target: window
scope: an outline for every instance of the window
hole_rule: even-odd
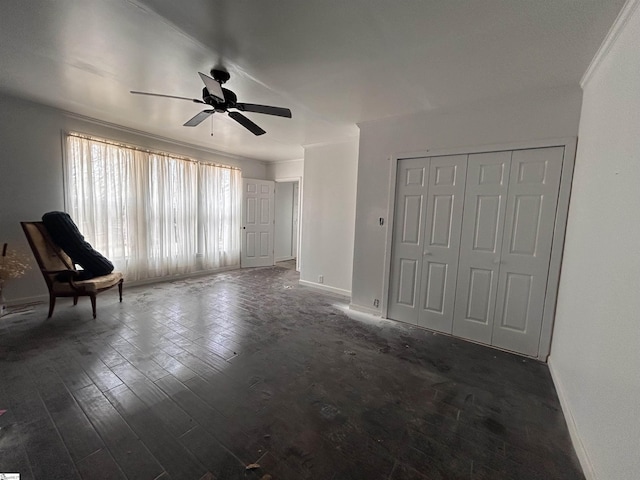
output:
[[[113,262],[128,280],[135,280],[188,273],[204,269],[212,269],[240,264],[240,227],[241,175],[238,169],[195,161],[160,152],[151,152],[94,138],[69,133],[66,140],[65,189],[67,210],[90,243]]]

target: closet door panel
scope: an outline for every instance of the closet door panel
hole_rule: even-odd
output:
[[[537,355],[541,328],[556,211],[564,148],[556,147],[513,151],[501,260],[492,345],[533,356]]]
[[[458,336],[487,344],[491,343],[502,245],[507,194],[511,163],[511,151],[469,155],[467,172],[461,240],[453,325],[453,334]]]
[[[418,158],[416,159],[403,159],[398,162],[392,246],[391,272],[388,316],[393,319],[416,324],[418,319],[419,283],[422,268],[424,223],[424,213],[429,176],[429,158]]]
[[[467,155],[431,157],[429,169],[429,178],[426,201],[426,213],[424,239],[422,275],[420,281],[420,306],[418,320],[420,326],[448,333],[452,332],[454,305],[463,209],[467,162]]]

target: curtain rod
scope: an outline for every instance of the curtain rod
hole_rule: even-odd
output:
[[[95,142],[143,152],[151,154],[164,156],[180,160],[192,162],[198,164],[213,166],[221,168],[225,168],[233,170],[241,170],[240,168],[228,165],[220,164],[204,161],[195,160],[185,156],[161,151],[157,150],[153,150],[124,143],[83,134],[75,132],[67,132],[67,137],[74,137],[89,140]]]

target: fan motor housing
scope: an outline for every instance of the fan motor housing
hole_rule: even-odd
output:
[[[206,87],[203,88],[202,97],[204,102],[214,107],[218,111],[225,111],[229,108],[235,108],[237,101],[237,97],[235,93],[225,88],[222,88],[223,93],[225,98],[224,102],[220,101],[216,96],[211,95]]]

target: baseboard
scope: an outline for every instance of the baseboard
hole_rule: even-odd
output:
[[[40,295],[27,297],[24,297],[13,299],[7,301],[7,305],[10,307],[20,306],[30,304],[43,303],[49,301],[49,294],[44,294]]]
[[[299,284],[305,286],[328,292],[334,293],[342,296],[351,297],[351,291],[313,282],[303,280],[299,280]]]
[[[183,280],[191,278],[196,278],[223,272],[240,269],[240,264],[236,265],[228,266],[210,270],[201,270],[183,274],[150,278],[134,281],[128,281],[125,279],[124,287],[134,287],[155,284],[157,283],[170,282]]]
[[[585,476],[586,480],[598,480],[594,468],[587,451],[581,440],[576,423],[561,380],[555,369],[553,362],[553,357],[549,357],[548,361],[548,365],[551,376],[557,392],[560,403],[575,451]]]
[[[287,261],[291,260],[295,260],[296,257],[294,256],[286,256],[284,257],[277,257],[275,258],[275,262]]]
[[[354,311],[371,315],[381,318],[381,312],[379,309],[367,307],[350,303],[349,308],[349,309]]]

